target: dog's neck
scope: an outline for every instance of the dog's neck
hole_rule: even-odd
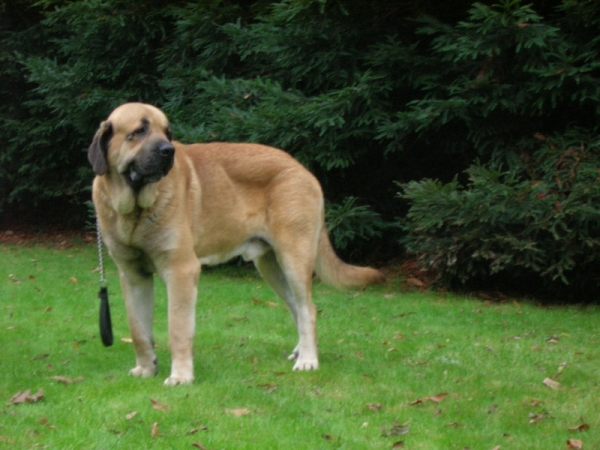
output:
[[[133,187],[127,181],[127,185],[128,186],[114,189],[110,196],[110,201],[112,204],[114,210],[121,215],[127,215],[133,213],[137,209],[143,210],[151,207],[156,202],[159,192],[158,183],[143,184],[139,186]]]

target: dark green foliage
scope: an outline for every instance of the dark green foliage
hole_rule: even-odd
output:
[[[444,278],[466,281],[475,277],[526,270],[542,278],[569,281],[597,263],[593,168],[596,161],[596,136],[600,113],[600,5],[593,0],[534,1],[533,5],[515,0],[485,2],[414,0],[293,0],[246,2],[232,0],[145,2],[129,0],[45,1],[16,0],[0,3],[0,64],[0,142],[0,209],[34,208],[51,198],[75,205],[79,224],[85,221],[92,175],[84,154],[97,125],[114,106],[126,101],[147,101],[164,109],[172,119],[176,138],[184,142],[221,140],[258,142],[289,150],[321,180],[328,203],[328,221],[335,245],[361,258],[385,247],[392,258],[401,250],[394,244],[402,238],[407,249],[438,269]],[[569,160],[575,164],[573,179],[558,173]],[[395,180],[404,183],[403,201],[396,199]],[[402,231],[393,224],[408,210]],[[553,136],[542,142],[533,135]]]
[[[410,111],[399,114],[398,129],[423,133],[457,127],[464,130],[464,138],[471,142],[481,161],[467,169],[468,181],[464,187],[457,179],[447,184],[431,180],[403,184],[403,197],[412,203],[404,224],[408,234],[404,239],[407,249],[418,255],[425,266],[437,270],[442,280],[468,282],[500,273],[516,278],[526,273],[533,279],[597,287],[600,278],[595,273],[600,257],[600,156],[597,125],[600,114],[600,40],[578,41],[575,30],[545,23],[531,8],[512,1],[497,10],[476,3],[469,20],[451,28],[434,23],[420,30],[435,36],[431,44],[440,56],[442,79],[434,80],[426,97],[413,103]],[[586,10],[600,11],[590,3],[564,2],[562,23],[569,23]],[[590,13],[589,26],[597,23]],[[552,138],[543,137],[549,131]]]
[[[482,279],[501,272],[517,277],[523,272],[536,274],[549,282],[581,282],[590,277],[600,281],[599,277],[587,271],[597,265],[600,254],[600,144],[597,137],[574,132],[567,135],[549,138],[539,135],[538,142],[524,142],[519,168],[504,171],[501,167],[474,165],[468,171],[469,181],[465,189],[456,181],[444,184],[431,180],[404,184],[404,197],[412,201],[407,224],[409,235],[404,239],[408,250],[420,255],[423,264],[439,273],[448,281],[456,278],[463,282],[473,279]]]
[[[14,50],[1,53],[8,67],[8,85],[16,91],[14,101],[0,106],[0,136],[5,145],[0,156],[0,185],[5,194],[0,203],[0,209],[6,203],[32,208],[46,200],[58,197],[80,205],[80,215],[73,218],[76,223],[85,216],[84,200],[89,197],[89,187],[92,175],[87,162],[85,151],[98,124],[113,107],[125,101],[134,99],[161,101],[156,90],[158,67],[154,59],[156,48],[165,36],[165,21],[152,4],[132,1],[108,2],[96,0],[83,2],[58,2],[45,12],[44,17],[38,24],[23,31],[10,30],[4,34],[3,48]]]

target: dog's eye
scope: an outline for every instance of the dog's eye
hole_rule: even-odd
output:
[[[148,122],[144,121],[142,121],[142,125],[133,131],[127,138],[130,140],[141,137],[141,136],[145,135],[148,129]]]

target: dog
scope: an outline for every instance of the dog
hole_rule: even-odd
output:
[[[318,368],[316,325],[316,310],[312,300],[312,280],[314,271],[328,284],[342,289],[384,282],[383,274],[376,269],[346,264],[337,257],[331,245],[325,225],[323,192],[317,179],[295,159],[284,151],[262,145],[245,143],[210,143],[186,145],[172,140],[172,131],[166,115],[156,107],[141,103],[126,103],[116,108],[97,130],[88,151],[88,158],[95,173],[92,196],[103,240],[118,268],[130,330],[136,354],[136,363],[130,374],[146,378],[158,372],[152,334],[154,299],[154,273],[166,284],[168,300],[168,332],[171,357],[171,372],[164,384],[169,385],[192,382],[194,378],[192,344],[195,328],[195,306],[201,265],[221,263],[238,256],[253,262],[264,279],[286,303],[296,324],[299,340],[289,359],[295,361],[293,370],[313,370]]]

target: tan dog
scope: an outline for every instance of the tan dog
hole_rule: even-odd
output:
[[[120,106],[101,124],[89,149],[88,156],[96,175],[93,185],[93,199],[104,241],[119,270],[131,334],[136,352],[136,364],[130,374],[144,377],[156,374],[157,365],[152,336],[154,296],[153,274],[157,273],[167,286],[169,343],[172,359],[171,375],[164,383],[168,385],[191,382],[194,378],[192,348],[195,325],[195,305],[201,264],[216,264],[240,255],[253,262],[263,277],[288,306],[297,326],[299,342],[289,358],[295,360],[294,370],[318,369],[316,329],[316,312],[311,297],[313,270],[327,283],[342,288],[384,281],[382,274],[374,269],[351,266],[338,259],[331,246],[324,222],[324,202],[319,182],[303,166],[283,151],[261,145],[218,143],[186,145],[172,141],[168,119],[158,108],[140,103],[129,103]]]

